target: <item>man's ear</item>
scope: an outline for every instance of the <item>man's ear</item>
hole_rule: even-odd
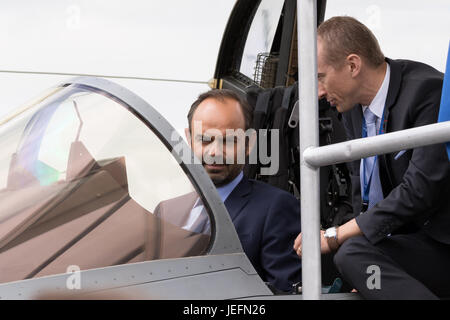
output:
[[[192,147],[191,138],[191,136],[189,128],[185,128],[185,135],[188,143],[190,147]]]
[[[347,56],[346,61],[352,78],[353,77],[354,78],[359,75],[359,74],[361,70],[362,61],[360,56],[356,54],[351,54]]]

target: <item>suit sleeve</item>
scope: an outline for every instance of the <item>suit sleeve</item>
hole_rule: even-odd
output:
[[[426,223],[427,219],[436,212],[437,204],[448,196],[447,191],[449,176],[449,167],[443,143],[414,149],[402,180],[382,201],[366,212],[355,218],[361,230],[371,243],[377,243],[401,226],[409,222],[415,222],[421,224]],[[412,91],[411,95],[422,95],[421,99],[412,100],[414,105],[409,106],[409,115],[413,128],[437,122],[441,91],[441,83],[433,83],[433,87],[423,87],[416,91]]]
[[[264,266],[267,281],[271,283],[277,288],[284,291],[288,291],[292,290],[292,284],[301,281],[301,261],[293,249],[294,240],[300,232],[300,206],[298,200],[287,192],[283,192],[278,195],[271,204],[264,224],[263,233],[261,259]]]

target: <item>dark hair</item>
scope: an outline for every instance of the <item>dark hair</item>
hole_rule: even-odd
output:
[[[234,100],[238,102],[241,108],[242,112],[244,116],[245,126],[245,130],[249,129],[252,125],[253,115],[253,109],[246,100],[241,98],[238,94],[231,90],[227,89],[214,89],[200,94],[196,101],[194,101],[190,108],[187,116],[189,125],[189,129],[191,133],[191,125],[193,116],[195,111],[199,105],[205,100],[209,98],[215,99],[223,102],[226,98]]]
[[[325,49],[325,60],[331,65],[336,68],[340,67],[349,54],[356,54],[360,56],[374,67],[378,67],[383,63],[385,58],[380,48],[378,41],[371,31],[363,24],[354,18],[347,16],[337,16],[329,19],[324,22],[318,27],[317,34],[321,39]]]

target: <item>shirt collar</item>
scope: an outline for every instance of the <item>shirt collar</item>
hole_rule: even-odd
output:
[[[372,113],[374,113],[380,120],[382,116],[387,97],[390,79],[390,67],[388,62],[387,64],[386,73],[383,82],[376,95],[372,101],[369,106],[362,106],[363,114],[367,107],[368,107]]]
[[[241,171],[239,175],[230,182],[227,184],[223,186],[217,187],[217,191],[223,202],[225,202],[225,201],[230,194],[243,178],[243,172]]]

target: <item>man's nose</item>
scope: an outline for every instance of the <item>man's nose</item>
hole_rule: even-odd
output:
[[[319,100],[325,98],[326,98],[326,91],[324,87],[320,83],[319,81],[318,88],[318,96]]]
[[[206,152],[210,157],[218,157],[222,156],[223,152],[223,145],[221,144],[219,139],[215,139],[215,140],[208,144]]]

